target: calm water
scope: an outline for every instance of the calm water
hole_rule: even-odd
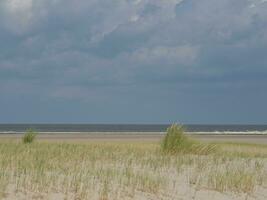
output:
[[[159,124],[155,125],[148,124],[144,125],[136,124],[0,124],[0,133],[12,133],[23,132],[27,129],[32,128],[40,132],[140,132],[164,132],[169,125],[167,124]],[[192,125],[188,124],[190,125],[185,125],[187,131],[194,132],[260,132],[267,131],[267,125]]]

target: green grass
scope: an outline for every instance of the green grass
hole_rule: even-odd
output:
[[[21,143],[9,141],[0,141],[0,194],[3,196],[8,196],[7,190],[11,187],[15,193],[28,195],[37,194],[46,200],[46,195],[53,193],[59,193],[64,195],[70,199],[100,199],[104,200],[111,199],[140,199],[140,194],[147,195],[153,199],[176,199],[182,194],[176,193],[184,187],[189,188],[212,190],[223,192],[228,192],[252,194],[257,187],[267,187],[267,147],[263,146],[230,144],[217,144],[219,147],[215,153],[201,155],[197,152],[191,151],[175,154],[162,152],[160,144],[154,143],[119,143],[115,142],[105,143],[98,142],[84,143],[53,143],[36,141],[30,145],[25,145]],[[250,153],[251,148],[253,148],[253,153]],[[243,152],[243,154],[234,152]]]
[[[175,124],[174,124],[168,128],[166,132],[166,134],[162,141],[161,147],[164,152],[173,154],[178,153],[190,153],[202,155],[206,155],[208,154],[215,153],[217,150],[217,146],[214,144],[209,144],[200,142],[196,140],[194,140],[185,134],[185,131],[183,126]]]
[[[29,144],[33,142],[34,142],[35,139],[38,133],[36,131],[32,129],[28,129],[22,138],[22,142],[25,144]]]

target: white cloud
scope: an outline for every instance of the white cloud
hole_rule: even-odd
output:
[[[193,64],[196,59],[197,59],[198,53],[198,47],[194,46],[186,45],[182,45],[184,46],[176,46],[172,47],[166,46],[158,46],[150,48],[145,48],[139,49],[133,53],[131,54],[131,58],[132,62],[138,62],[140,66],[147,65],[163,65],[161,66],[175,65],[179,68],[179,65],[186,65]]]
[[[130,20],[131,22],[135,22],[138,21],[139,17],[138,15],[135,15],[131,17]]]
[[[53,20],[57,19],[63,20],[67,23],[71,23],[74,18],[75,23],[88,22],[83,26],[87,26],[88,31],[91,35],[90,41],[95,42],[101,41],[104,37],[116,30],[118,27],[128,25],[134,22],[139,21],[141,13],[147,5],[154,5],[160,8],[153,16],[147,16],[142,18],[142,26],[145,25],[151,27],[151,23],[159,23],[175,17],[175,5],[183,0],[138,0],[134,1],[120,0],[109,1],[83,0],[76,1],[68,0],[41,0],[37,1],[31,0],[2,0],[0,7],[1,15],[3,15],[6,28],[10,31],[17,34],[25,33],[31,31],[32,26],[36,25],[42,27],[42,23],[44,23],[52,17],[57,17],[52,19]]]
[[[5,0],[2,3],[3,8],[1,9],[3,10],[6,21],[5,26],[13,32],[20,33],[26,30],[30,25],[32,21],[33,14],[32,11],[33,1],[31,0]]]
[[[24,13],[29,11],[30,9],[31,11],[32,5],[32,0],[6,0],[5,3],[6,9],[10,12],[14,14],[18,12],[24,12]]]

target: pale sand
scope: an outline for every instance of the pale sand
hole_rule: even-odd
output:
[[[191,187],[182,186],[184,185],[181,182],[181,186],[177,191],[177,196],[163,196],[159,194],[155,195],[156,194],[146,193],[139,191],[136,192],[134,197],[128,196],[127,195],[122,199],[115,199],[118,200],[267,200],[267,189],[263,188],[258,188],[256,192],[253,195],[243,194],[223,193],[215,191],[202,189],[201,190],[197,190]],[[28,200],[32,199],[47,200],[65,200],[67,199],[72,200],[81,199],[74,196],[76,195],[71,194],[65,195],[61,193],[51,193],[49,194],[45,193],[41,193],[37,194],[28,192],[27,194],[20,192],[16,192],[13,186],[11,186],[3,199],[4,200]],[[100,200],[108,200],[104,199],[100,198]],[[93,197],[92,200],[97,199]]]
[[[107,142],[115,141],[122,142],[156,142],[160,141],[163,137],[165,133],[153,132],[96,132],[92,132],[90,133],[41,133],[37,136],[39,140],[50,141],[72,141],[77,142],[100,141]],[[192,137],[202,141],[211,142],[231,142],[261,144],[267,144],[267,135],[261,134],[263,135],[257,134],[258,135],[246,134],[197,134],[187,133]],[[20,140],[23,134],[0,134],[0,139],[15,139]]]
[[[227,192],[222,193],[217,191],[204,189],[197,189],[191,186],[184,184],[184,181],[181,180],[180,184],[176,189],[176,194],[170,193],[169,195],[163,194],[157,194],[147,193],[140,191],[135,192],[134,196],[129,195],[125,194],[122,198],[117,199],[111,198],[102,198],[92,193],[92,196],[87,200],[110,200],[108,199],[117,200],[267,200],[267,188],[261,187],[256,189],[256,190],[253,194],[237,193],[239,194],[231,193],[225,193]],[[16,191],[14,185],[10,185],[6,191],[5,196],[2,200],[84,200],[79,198],[70,192],[67,195],[62,193],[33,193],[29,192],[25,193]],[[186,179],[186,176],[183,177]]]
[[[130,197],[124,196],[124,198],[119,200],[135,199],[136,200],[201,200],[263,200],[267,199],[267,188],[261,187],[257,188],[255,192],[250,195],[246,194],[222,193],[216,191],[204,189],[197,189],[185,183],[187,178],[188,178],[186,174],[180,178],[182,178],[176,189],[176,194],[171,194],[168,196],[160,194],[156,195],[139,191],[136,192],[134,197]],[[44,141],[67,142],[97,142],[95,141],[104,142],[156,142],[161,140],[164,134],[165,133],[77,133],[73,134],[67,133],[44,133],[38,135],[38,140]],[[195,135],[189,134],[194,138],[204,141],[229,142],[239,142],[261,144],[267,144],[267,135],[211,135],[207,134],[201,135]],[[74,195],[70,193],[67,196],[60,193],[40,193],[36,194],[27,192],[27,194],[15,191],[15,187],[10,185],[7,190],[4,200],[21,200],[40,199],[55,200],[76,199]],[[0,134],[0,139],[9,140],[20,140],[23,134]],[[100,198],[93,197],[89,199],[98,199]]]

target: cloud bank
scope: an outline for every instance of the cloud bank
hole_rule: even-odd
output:
[[[267,56],[267,1],[263,0],[210,1],[184,0],[118,0],[114,1],[80,0],[75,1],[69,0],[1,0],[0,5],[0,90],[2,98],[0,104],[6,115],[0,121],[50,121],[121,122],[162,122],[179,121],[200,123],[211,122],[242,122],[263,123],[262,118],[266,110],[263,102],[267,99]],[[75,114],[73,118],[55,113],[54,105]],[[25,117],[21,113],[25,112],[17,99],[30,111]],[[44,105],[42,110],[38,105]],[[229,98],[224,100],[215,98]],[[248,112],[252,116],[245,116]]]

